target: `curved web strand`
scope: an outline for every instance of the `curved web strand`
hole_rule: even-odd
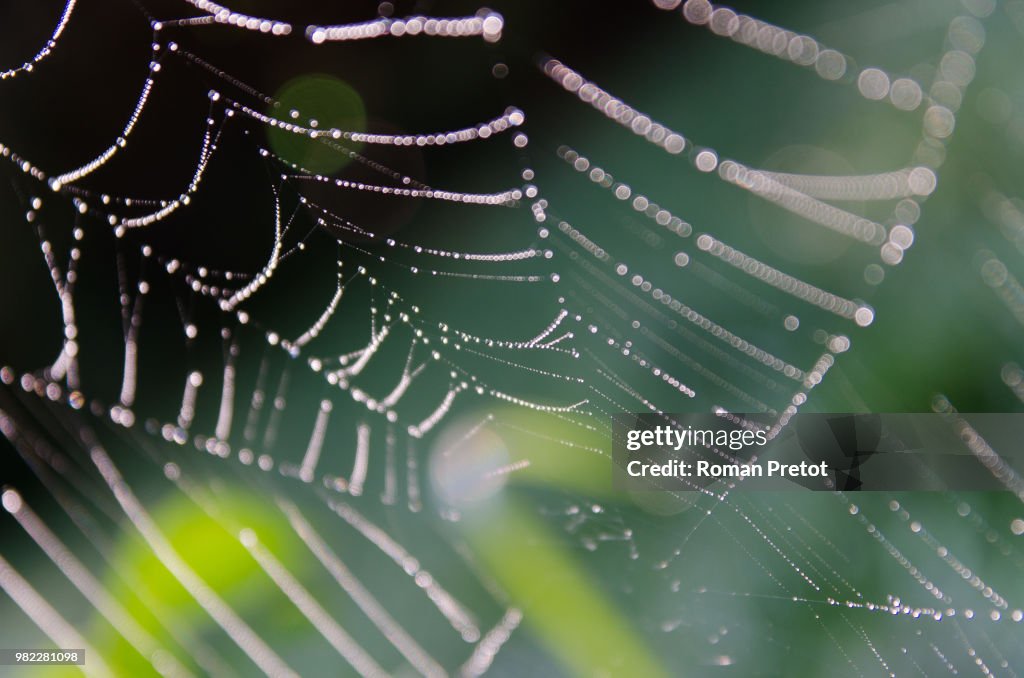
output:
[[[797,33],[719,5],[714,5],[707,0],[687,0],[682,7],[682,15],[690,24],[707,27],[713,34],[731,39],[738,43],[806,69],[812,69],[821,78],[828,81],[855,81],[860,95],[869,100],[886,100],[899,110],[912,111],[918,108],[927,98],[918,82],[908,77],[897,78],[878,68],[864,68],[854,78],[847,71],[856,66],[852,58],[826,46],[810,36]]]
[[[127,146],[128,140],[135,128],[145,108],[156,81],[156,77],[161,68],[162,46],[159,42],[154,42],[152,54],[147,76],[133,110],[120,134],[110,146],[93,159],[74,169],[65,172],[50,179],[50,187],[55,191],[60,191],[63,186],[77,181],[97,170],[108,162],[123,148]]]
[[[34,71],[36,66],[45,59],[53,52],[71,17],[78,0],[67,0],[64,8],[51,36],[32,58],[18,66],[0,71],[0,81],[13,78],[23,73],[30,73]]]
[[[419,35],[454,38],[469,37],[481,37],[489,43],[499,42],[504,28],[504,19],[499,13],[486,9],[480,9],[475,16],[445,18],[416,15],[398,19],[384,17],[360,23],[329,25],[311,25],[306,28],[305,35],[308,40],[315,44],[364,40],[383,37],[415,36]]]
[[[260,18],[232,10],[225,6],[209,0],[183,0],[199,10],[210,14],[214,22],[228,25],[251,31],[278,36],[284,36],[290,34],[292,30],[292,25],[286,22]]]

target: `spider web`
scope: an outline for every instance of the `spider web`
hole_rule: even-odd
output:
[[[911,408],[940,411],[979,456],[998,454],[956,409],[1011,409],[1024,399],[1014,354],[1024,307],[1017,277],[1023,211],[1012,184],[1023,129],[1011,113],[1020,78],[997,61],[1020,48],[1020,5],[978,2],[846,7],[731,9],[693,0],[617,10],[610,19],[583,5],[548,18],[563,32],[544,32],[545,7],[424,11],[387,3],[351,16],[314,7],[237,9],[208,2],[127,3],[107,18],[86,3],[67,2],[28,61],[2,72],[5,100],[5,212],[12,257],[0,424],[7,441],[5,542],[0,573],[24,645],[86,648],[89,674],[308,674],[330,667],[359,675],[523,673],[700,673],[870,675],[1014,674],[1020,664],[1020,494],[1010,471],[1005,494],[744,494],[735,482],[679,493],[625,495],[610,490],[612,419],[635,412],[731,411],[769,414],[778,433],[796,412],[886,408],[905,381]],[[297,74],[337,69],[367,88],[368,125],[344,129],[266,93]],[[925,344],[961,321],[987,327],[995,337],[972,345],[970,376],[992,392],[977,396]],[[101,78],[110,100],[69,113],[43,94],[61,89],[61,68]],[[921,299],[936,306],[925,320],[893,321]],[[987,224],[967,237],[954,228],[964,221]],[[993,159],[980,164],[960,135]],[[977,297],[957,292],[968,277]]]

